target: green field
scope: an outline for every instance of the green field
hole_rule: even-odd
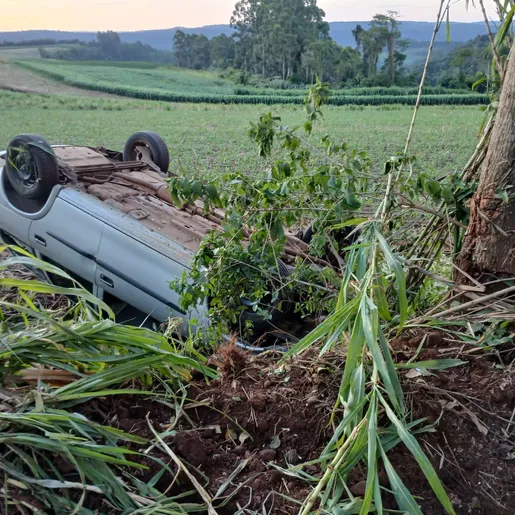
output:
[[[200,72],[167,66],[159,67],[135,63],[87,63],[49,60],[23,61],[19,65],[70,86],[140,99],[173,102],[243,104],[303,104],[302,92],[296,91],[287,94],[283,91],[271,90],[266,91],[249,88],[237,88],[234,82],[218,77],[215,73],[207,71]],[[414,105],[417,98],[417,89],[403,91],[395,87],[391,92],[380,88],[375,92],[373,87],[371,91],[358,90],[333,92],[329,99],[330,105],[383,105],[387,104]],[[439,92],[423,95],[422,101],[423,105],[469,105],[488,104],[489,100],[486,95],[471,93]]]
[[[59,97],[0,92],[0,117],[5,122],[0,125],[0,148],[5,148],[11,138],[21,132],[39,133],[52,143],[84,145],[101,145],[120,150],[130,134],[139,130],[152,130],[161,134],[171,149],[173,169],[181,166],[189,173],[198,177],[212,177],[228,171],[239,170],[249,174],[257,173],[266,165],[257,157],[257,150],[246,134],[250,121],[256,121],[260,113],[272,110],[283,118],[284,123],[294,127],[305,119],[303,108],[295,106],[257,106],[235,105],[179,104],[138,101]],[[412,150],[417,157],[416,167],[440,175],[464,166],[475,146],[482,113],[478,107],[448,107],[421,107],[413,139]],[[324,107],[324,118],[314,137],[328,133],[333,138],[348,142],[351,146],[367,151],[379,169],[383,161],[403,148],[412,114],[412,108],[397,106],[382,107]]]
[[[151,63],[101,62],[82,62],[45,60],[36,63],[32,62],[24,63],[35,70],[50,73],[62,74],[69,81],[81,82],[85,80],[103,84],[109,84],[115,87],[123,87],[128,86],[140,89],[150,89],[160,92],[181,94],[186,93],[193,95],[229,95],[233,93],[236,84],[229,80],[219,78],[215,73],[207,71],[186,70],[179,68]]]

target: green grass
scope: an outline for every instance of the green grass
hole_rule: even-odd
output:
[[[230,171],[239,170],[250,174],[260,171],[265,166],[247,135],[250,120],[255,122],[261,113],[271,110],[283,118],[284,123],[293,126],[303,123],[305,116],[303,108],[295,106],[258,106],[236,105],[178,104],[126,100],[84,99],[0,92],[0,116],[6,123],[0,124],[0,148],[5,148],[11,138],[20,133],[39,133],[51,143],[82,145],[100,145],[121,150],[127,138],[134,132],[140,130],[152,130],[162,134],[170,148],[173,168],[177,170],[182,165],[186,172],[196,177],[211,177]],[[412,150],[418,159],[415,166],[439,175],[464,166],[475,146],[482,113],[478,107],[422,107],[414,134]],[[403,148],[412,114],[412,108],[397,106],[382,107],[326,107],[321,125],[316,131],[314,137],[319,137],[326,133],[347,142],[351,146],[367,151],[378,167],[388,158]]]
[[[170,66],[148,65],[144,63],[137,64],[133,63],[114,63],[76,62],[45,60],[40,62],[27,64],[37,70],[47,72],[63,74],[68,80],[75,81],[86,80],[102,84],[106,83],[116,87],[122,87],[129,86],[140,89],[149,88],[158,92],[198,95],[227,95],[232,94],[235,86],[232,81],[219,78],[213,72],[188,70]]]
[[[303,104],[303,98],[300,94],[284,95],[283,91],[270,90],[264,95],[258,91],[247,90],[250,94],[246,95],[230,81],[217,77],[214,73],[205,71],[199,72],[171,67],[149,68],[139,68],[130,63],[130,67],[109,66],[87,63],[74,63],[51,60],[41,61],[21,61],[18,65],[68,85],[84,89],[140,99],[173,102],[228,104]],[[386,104],[415,105],[417,97],[416,90],[404,90],[397,88],[391,90],[379,88],[379,90],[337,93],[329,97],[329,105],[381,105]],[[466,105],[489,104],[487,95],[475,94],[452,94],[426,94],[422,99],[423,105]]]

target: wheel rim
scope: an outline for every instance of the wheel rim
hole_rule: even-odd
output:
[[[26,147],[22,147],[14,156],[11,160],[11,162],[16,170],[19,174],[21,178],[24,185],[29,186],[33,186],[37,181],[38,177],[37,170],[37,166],[30,152]]]
[[[153,156],[151,150],[148,145],[143,142],[138,142],[134,144],[132,151],[132,157],[134,161],[149,162],[149,161],[153,162]]]

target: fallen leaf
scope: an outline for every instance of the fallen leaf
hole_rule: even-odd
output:
[[[274,435],[276,436],[273,436],[269,445],[268,444],[268,448],[276,450],[277,449],[281,446],[281,441],[279,435]]]
[[[242,444],[248,439],[250,438],[250,434],[249,434],[246,432],[242,432],[239,437],[239,442]]]
[[[487,435],[489,431],[487,427],[480,421],[476,414],[468,410],[466,410],[467,415],[468,415],[476,426],[480,433],[486,436]]]

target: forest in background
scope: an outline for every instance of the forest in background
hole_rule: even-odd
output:
[[[218,35],[209,39],[206,35],[180,30],[174,32],[172,51],[159,50],[141,42],[124,42],[118,33],[111,31],[97,33],[94,41],[44,39],[0,42],[0,47],[27,46],[39,46],[41,57],[73,61],[132,61],[157,63],[198,70],[214,70],[238,84],[287,89],[313,84],[317,77],[334,88],[391,86],[414,87],[419,83],[423,67],[423,55],[417,56],[418,47],[427,47],[426,43],[404,38],[400,12],[377,13],[369,23],[357,24],[352,32],[354,42],[352,46],[341,46],[331,36],[329,23],[325,21],[325,12],[317,6],[316,0],[241,0],[236,3],[230,22],[232,33]],[[484,92],[487,87],[486,81],[492,56],[487,36],[479,36],[465,44],[438,42],[434,60],[429,68],[428,84],[453,89],[470,89],[477,83],[477,92]]]

